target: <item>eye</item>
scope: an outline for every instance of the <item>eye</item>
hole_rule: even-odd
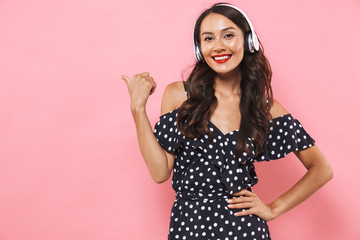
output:
[[[213,39],[212,37],[208,36],[204,38],[204,41],[209,41]]]
[[[230,38],[234,36],[233,34],[229,33],[225,35],[225,38]]]

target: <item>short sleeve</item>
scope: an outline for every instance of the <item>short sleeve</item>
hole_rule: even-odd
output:
[[[177,115],[177,110],[175,110],[160,116],[160,120],[155,124],[154,130],[154,134],[161,147],[168,152],[173,153],[177,151],[181,146],[182,145],[181,140],[181,134],[177,127],[176,119]]]
[[[314,145],[315,141],[305,130],[301,124],[297,119],[293,118],[290,113],[285,115],[275,118],[269,121],[269,125],[270,131],[265,141],[263,154],[256,158],[257,161],[267,161],[272,160],[279,159],[284,157],[291,152],[300,150],[308,148]]]

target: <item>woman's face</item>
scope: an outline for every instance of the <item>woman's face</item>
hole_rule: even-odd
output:
[[[212,13],[204,18],[200,26],[200,37],[201,51],[207,64],[218,74],[228,74],[238,67],[243,58],[244,52],[244,37],[240,28],[228,18],[222,15],[216,13]]]

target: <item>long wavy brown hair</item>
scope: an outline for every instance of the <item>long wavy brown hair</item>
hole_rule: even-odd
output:
[[[271,117],[268,106],[272,106],[273,98],[272,89],[270,84],[272,75],[271,67],[264,53],[262,44],[260,42],[260,50],[253,53],[245,51],[243,59],[238,67],[240,70],[242,78],[239,86],[241,94],[239,109],[241,114],[241,122],[239,128],[239,133],[237,138],[236,151],[238,157],[242,151],[250,153],[248,146],[248,138],[252,138],[255,149],[255,156],[263,152],[264,141],[269,130],[269,120]],[[177,120],[177,124],[179,129],[186,137],[197,138],[205,134],[212,135],[208,128],[209,120],[217,105],[217,99],[215,96],[214,81],[216,74],[205,62],[198,62],[195,65],[186,82],[189,97],[182,105],[179,110]],[[225,6],[218,6],[215,4],[201,14],[196,23],[194,30],[195,42],[200,44],[200,26],[204,18],[211,13],[215,13],[223,15],[235,23],[242,31],[244,36],[251,31],[247,22],[243,15],[233,8]]]

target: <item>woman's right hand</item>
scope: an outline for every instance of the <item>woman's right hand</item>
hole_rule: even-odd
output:
[[[149,76],[149,73],[146,72],[134,75],[132,79],[125,75],[121,76],[127,85],[130,96],[131,104],[131,109],[136,128],[137,137],[141,153],[146,163],[152,178],[158,183],[164,182],[170,177],[174,162],[174,156],[164,150],[160,145],[156,138],[146,112],[145,106],[148,98],[156,89],[156,84],[152,77]]]
[[[154,78],[150,77],[148,72],[138,74],[134,75],[132,79],[125,75],[120,76],[125,82],[127,86],[130,95],[131,105],[131,111],[133,112],[145,107],[148,97],[155,91],[156,87],[156,82],[152,79]]]

